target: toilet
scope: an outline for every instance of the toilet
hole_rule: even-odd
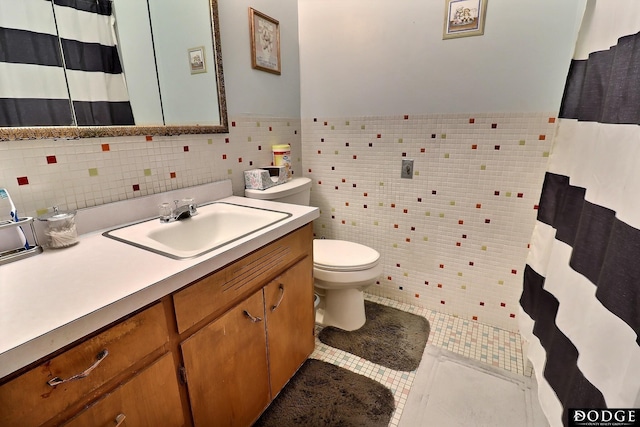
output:
[[[373,284],[382,273],[382,267],[380,263],[380,254],[372,248],[353,242],[329,239],[313,239],[314,283],[316,293],[321,297],[316,313],[316,322],[324,326],[333,326],[349,332],[358,329],[365,324],[364,290]],[[310,199],[311,179],[302,177],[293,179],[285,183],[263,190],[245,189],[245,196],[251,198],[304,205],[309,205]]]

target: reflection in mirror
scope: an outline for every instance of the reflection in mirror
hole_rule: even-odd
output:
[[[187,133],[212,133],[228,131],[218,23],[217,0],[198,0],[186,4],[168,0],[55,0],[51,1],[33,0],[0,0],[0,122],[0,140],[33,138],[144,135],[173,135]]]

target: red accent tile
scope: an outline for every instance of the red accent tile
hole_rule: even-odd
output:
[[[377,134],[377,138],[380,139],[381,138],[381,134]]]
[[[552,117],[548,119],[549,124],[550,123],[554,123],[556,122],[556,118]]]
[[[443,300],[442,300],[439,302],[443,305],[445,305],[445,301]]]
[[[490,223],[490,219],[485,219],[485,223],[488,224]]]
[[[500,145],[495,145],[494,148],[496,150],[500,150]]]
[[[474,262],[472,261],[470,261],[469,264],[469,266],[474,266]]]
[[[349,147],[349,142],[346,142],[345,145],[347,147]]]
[[[511,313],[510,316],[510,318],[514,318],[517,316],[513,313]]]
[[[357,155],[353,155],[353,159],[356,160],[357,159]]]
[[[443,288],[443,285],[440,283],[438,283],[437,286],[439,288]]]
[[[415,227],[413,226],[409,229],[411,229],[411,231],[415,231]]]
[[[243,162],[243,158],[241,156],[239,159],[238,157],[238,162],[241,163]]]
[[[369,207],[365,204],[364,206],[363,204],[363,208],[366,209]]]
[[[408,115],[404,115],[404,120],[408,120],[409,116]]]
[[[110,151],[110,145],[108,144],[101,144],[101,149],[103,152]]]
[[[260,145],[257,147],[258,151],[261,151],[262,150],[262,146]]]
[[[406,152],[403,152],[401,156],[402,157],[406,157],[407,153],[406,155]]]
[[[456,246],[459,247],[461,246],[461,242],[456,242]]]
[[[320,180],[318,180],[318,185],[321,185],[322,183],[322,181]]]
[[[426,148],[421,148],[420,151],[421,153],[425,153],[426,152]]]
[[[321,138],[320,142],[324,142],[324,138]]]
[[[420,197],[418,198],[417,199],[418,202],[422,202],[422,198]]]
[[[272,131],[272,127],[270,125],[268,129],[270,130],[268,131]]]
[[[478,320],[478,316],[472,316],[472,320],[477,321]]]
[[[523,198],[523,193],[517,193],[517,197],[519,198]]]
[[[395,208],[396,207],[395,203],[392,203],[391,206],[391,208]]]
[[[140,191],[140,187],[139,184],[134,184],[133,187],[133,191]]]
[[[365,196],[363,197],[368,197],[368,193],[365,192],[363,195]]]
[[[352,185],[352,188],[356,188],[357,186],[354,182]]]
[[[318,150],[317,153],[319,156],[321,154],[321,150]]]
[[[230,140],[227,136],[225,139],[225,143],[227,143],[227,145],[230,141]]]
[[[176,178],[176,172],[170,172],[170,178],[172,179]]]
[[[469,120],[469,124],[474,124],[475,122],[475,118],[470,118]]]
[[[225,154],[223,154],[222,157],[223,160],[226,160],[227,159],[227,155]]]
[[[57,160],[55,155],[51,155],[53,156],[46,156],[47,163],[49,164],[53,164],[57,163]]]
[[[431,138],[434,139],[436,138],[436,134],[431,134]]]
[[[408,213],[408,209],[403,209],[403,213],[406,214]]]
[[[479,304],[480,306],[484,306],[486,304],[484,302],[480,302]]]
[[[183,149],[184,152],[189,152],[189,148],[188,146],[184,146]]]
[[[146,141],[151,141],[153,140],[153,136],[149,135],[146,135]]]
[[[500,305],[502,307],[506,307],[506,304],[503,302],[501,302]]]
[[[19,185],[27,185],[29,184],[28,177],[24,176],[25,177],[17,177],[18,186]]]
[[[500,194],[500,191],[494,191],[494,195],[497,196],[501,195]]]
[[[466,233],[465,235],[464,233],[462,236],[463,239],[466,239],[467,237]]]
[[[236,122],[234,121],[232,121],[231,124],[232,127],[236,127]]]
[[[459,220],[458,223],[459,225],[463,225],[464,223],[464,221],[463,220]]]
[[[342,220],[341,222],[343,225],[346,224],[345,220]]]
[[[392,279],[392,277],[391,276],[387,276],[387,280],[391,281]]]
[[[308,171],[308,173],[312,173],[312,169],[309,168]]]
[[[440,264],[439,267],[439,268],[444,269],[445,267],[445,265],[444,264]]]
[[[475,150],[479,147],[478,146],[477,144],[472,144],[471,148],[473,149],[471,150]]]
[[[416,293],[415,296],[417,298],[421,297],[420,296],[420,295]]]
[[[534,210],[538,210],[539,209],[539,205],[535,204],[537,205],[534,205]]]
[[[476,206],[477,209],[480,209],[482,207],[481,203],[477,203]]]
[[[398,224],[394,224],[394,228],[397,229],[399,228],[399,225]]]
[[[341,179],[342,183],[345,183],[347,181],[345,180],[347,179],[343,178]]]
[[[370,142],[368,145],[369,147],[373,147],[373,143]]]
[[[546,140],[546,135],[539,135],[539,140]]]
[[[436,190],[432,190],[432,195],[436,195],[437,193],[437,191]]]
[[[498,123],[492,123],[491,126],[492,129],[496,129],[498,125],[496,124]]]
[[[410,238],[406,238],[405,240],[408,244],[409,243],[411,242]]]
[[[337,186],[335,186],[334,189],[337,190],[340,188]]]
[[[428,283],[430,282],[426,281],[423,283],[428,286],[430,284]]]
[[[517,270],[516,269],[512,269],[511,272],[513,274],[517,274]]]
[[[347,206],[349,206],[349,202],[345,202],[345,206],[349,207]]]
[[[324,123],[324,126],[327,126],[328,124],[328,123],[326,120]]]

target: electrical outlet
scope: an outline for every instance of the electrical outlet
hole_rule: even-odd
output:
[[[413,177],[413,160],[411,159],[403,159],[402,162],[401,178],[405,178],[412,179]]]

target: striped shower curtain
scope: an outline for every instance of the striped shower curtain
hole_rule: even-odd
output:
[[[125,80],[117,49],[111,0],[0,0],[0,126],[70,126],[133,125],[134,121]]]
[[[551,426],[571,425],[570,409],[591,408],[640,408],[640,126],[640,0],[589,0],[587,5],[566,84],[552,153],[544,182],[534,231],[524,276],[524,287],[520,302],[520,330],[525,342],[525,355],[532,363],[538,384],[540,402]]]

